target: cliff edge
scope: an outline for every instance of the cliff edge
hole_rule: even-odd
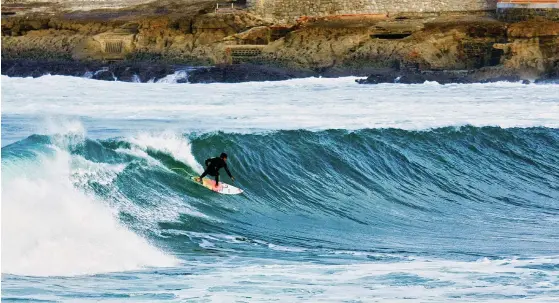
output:
[[[498,20],[492,11],[474,12],[459,12],[333,15],[320,17],[302,17],[290,23],[278,23],[233,6],[219,9],[215,1],[163,1],[149,2],[137,0],[124,3],[117,1],[120,6],[96,7],[78,10],[66,1],[34,2],[3,1],[2,10],[2,74],[13,76],[39,76],[46,73],[81,76],[89,72],[98,79],[133,81],[148,81],[187,67],[201,67],[190,73],[190,82],[274,80],[305,76],[373,75],[367,83],[390,82],[407,74],[410,82],[443,78],[458,82],[484,81],[493,79],[528,80],[555,78],[559,75],[559,22],[540,18],[515,22]]]

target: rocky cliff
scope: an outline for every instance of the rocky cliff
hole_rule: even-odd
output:
[[[10,75],[40,75],[46,73],[78,75],[102,69],[106,73],[97,73],[100,78],[130,80],[132,72],[138,75],[132,79],[146,81],[185,66],[219,66],[196,70],[190,80],[213,81],[275,79],[313,75],[367,75],[381,71],[385,75],[438,73],[449,70],[451,75],[476,74],[471,79],[483,80],[502,76],[532,80],[540,78],[558,77],[559,71],[559,23],[545,20],[535,20],[512,23],[498,21],[489,13],[443,13],[420,15],[416,14],[392,16],[380,14],[300,18],[294,25],[274,24],[242,10],[215,12],[214,1],[158,1],[119,9],[100,9],[84,11],[52,10],[47,13],[27,7],[17,11],[15,6],[2,7],[2,73]]]

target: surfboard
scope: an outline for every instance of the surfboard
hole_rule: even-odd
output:
[[[191,177],[191,180],[200,185],[203,186],[208,189],[221,194],[231,195],[235,195],[243,193],[243,190],[240,189],[234,186],[221,182],[219,184],[216,188],[215,184],[215,180],[213,180],[205,178],[203,179],[203,183],[202,185],[199,181],[199,177]]]

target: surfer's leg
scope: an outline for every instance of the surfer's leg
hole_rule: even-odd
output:
[[[219,174],[217,174],[215,175],[216,187],[217,187],[219,183]]]
[[[208,169],[206,169],[200,177],[199,180],[200,183],[203,183],[203,179],[208,173]]]

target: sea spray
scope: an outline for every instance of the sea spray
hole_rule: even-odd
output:
[[[3,174],[2,185],[2,255],[3,273],[40,276],[49,275],[70,275],[139,269],[152,266],[171,266],[177,264],[177,260],[151,245],[148,240],[134,233],[120,223],[115,212],[97,197],[83,192],[70,181],[76,178],[76,174],[93,179],[92,175],[71,171],[72,155],[53,146],[49,152],[26,158],[18,158],[4,155],[2,161]]]

